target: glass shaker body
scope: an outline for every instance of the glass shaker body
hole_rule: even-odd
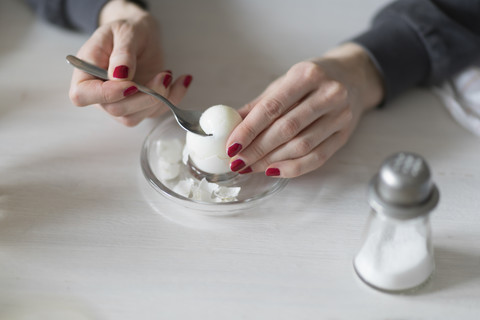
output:
[[[413,290],[423,284],[429,279],[435,268],[430,225],[428,214],[406,220],[396,219],[372,210],[365,228],[362,246],[354,260],[354,268],[358,276],[369,285],[379,290],[391,292],[403,292]]]
[[[371,179],[368,190],[368,201],[372,210],[365,231],[362,246],[354,259],[354,268],[360,278],[372,287],[389,292],[404,292],[418,287],[429,279],[434,270],[434,263],[429,215],[439,202],[439,192],[432,180],[429,167],[425,160],[417,154],[406,152],[401,152],[392,155],[384,161],[378,173]]]

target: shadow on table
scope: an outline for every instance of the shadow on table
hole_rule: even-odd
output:
[[[436,268],[432,277],[425,287],[419,290],[415,295],[423,295],[448,290],[457,287],[463,286],[469,283],[471,284],[480,282],[480,255],[463,251],[454,250],[450,248],[442,247],[435,247],[435,258]]]
[[[163,196],[152,188],[141,174],[139,174],[138,185],[141,192],[145,200],[156,214],[175,224],[191,229],[215,231],[231,231],[237,229],[243,229],[247,224],[268,225],[268,228],[279,229],[283,226],[291,227],[303,224],[310,220],[315,218],[305,210],[306,202],[299,199],[292,199],[288,194],[288,186],[278,194],[272,196],[257,206],[246,209],[227,216],[215,216],[209,215],[197,210],[185,207]],[[277,209],[282,207],[282,211]]]
[[[85,134],[85,141],[77,140],[65,143],[52,142],[51,146],[39,150],[32,143],[32,150],[20,155],[14,154],[10,157],[6,157],[0,169],[0,242],[7,243],[27,243],[31,241],[43,241],[43,234],[52,233],[58,239],[70,239],[72,232],[104,218],[109,219],[106,208],[118,206],[118,201],[128,196],[128,184],[129,174],[124,172],[118,173],[115,169],[107,170],[102,169],[120,159],[128,158],[129,154],[120,144],[108,144],[108,140],[113,139],[112,134],[107,134],[94,142],[87,137],[90,134]],[[98,212],[91,221],[87,216],[93,212]],[[93,175],[84,174],[83,170]],[[93,176],[98,179],[85,178]]]
[[[7,306],[3,307],[0,306],[0,320],[14,320],[37,319],[62,320],[72,319],[81,320],[96,320],[101,318],[97,315],[95,315],[91,308],[83,303],[70,301],[64,298],[45,297],[45,295],[35,296],[28,295],[18,299],[11,300],[7,298]]]
[[[340,192],[338,182],[333,188],[331,179],[338,180],[334,172],[339,170],[336,165],[332,164],[323,171],[319,171],[291,180],[283,190],[255,206],[231,216],[210,216],[190,208],[186,208],[162,195],[152,188],[140,172],[138,179],[138,187],[146,201],[155,213],[160,215],[169,221],[187,228],[214,231],[244,229],[246,225],[260,226],[274,232],[287,229],[291,231],[296,231],[302,232],[307,228],[317,224],[328,229],[331,220],[338,219],[338,211],[342,211],[342,206],[345,202],[345,194],[352,192],[358,188],[363,188],[363,183],[356,181],[352,181]]]

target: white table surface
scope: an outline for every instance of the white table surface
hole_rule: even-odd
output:
[[[139,148],[155,121],[147,121],[134,128],[125,128],[95,107],[74,108],[67,95],[72,68],[63,60],[68,53],[75,53],[88,36],[62,30],[37,20],[21,1],[1,0],[0,11],[0,319],[53,319],[416,319],[477,319],[480,311],[480,141],[456,123],[432,93],[426,90],[411,91],[384,109],[367,114],[351,141],[320,170],[291,181],[281,193],[247,214],[231,218],[201,218],[173,204],[153,191],[140,173]],[[255,97],[268,83],[294,63],[322,52],[366,27],[371,16],[385,0],[308,1],[192,1],[156,1],[151,8],[162,22],[167,65],[175,74],[192,73],[195,79],[182,106],[206,107],[220,102],[237,107]],[[352,258],[357,251],[369,209],[366,200],[366,185],[386,156],[398,151],[420,152],[428,161],[441,192],[441,203],[432,216],[437,270],[429,284],[415,295],[390,295],[377,292],[362,284],[353,273]]]

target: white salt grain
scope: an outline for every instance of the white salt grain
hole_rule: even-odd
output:
[[[415,287],[421,284],[428,279],[434,268],[434,263],[432,258],[429,254],[425,238],[414,227],[405,227],[397,230],[393,229],[391,233],[384,230],[375,232],[370,234],[354,260],[355,268],[361,277],[368,283],[374,286],[382,289],[395,291],[403,290]]]

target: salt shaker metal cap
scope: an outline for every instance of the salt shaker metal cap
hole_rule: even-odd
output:
[[[402,220],[414,218],[426,214],[436,206],[439,200],[439,192],[437,187],[432,181],[429,166],[421,156],[414,153],[401,152],[393,155],[386,159],[379,171],[370,182],[368,194],[369,202],[373,209],[390,217]]]

